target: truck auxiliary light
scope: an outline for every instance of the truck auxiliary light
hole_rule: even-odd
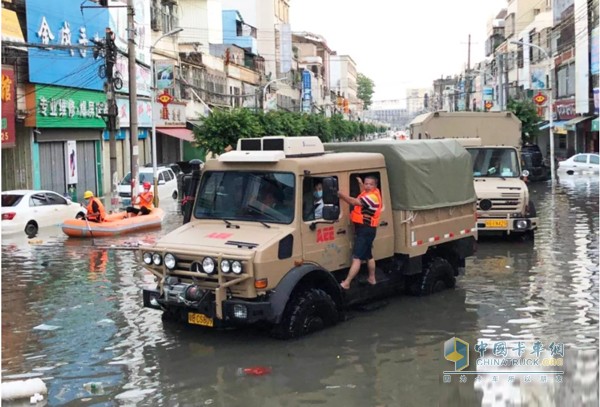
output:
[[[256,280],[254,284],[256,289],[265,289],[268,285],[268,279],[265,278],[263,279]]]

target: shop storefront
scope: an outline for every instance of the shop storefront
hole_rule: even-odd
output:
[[[46,189],[69,195],[76,200],[81,200],[85,191],[90,190],[99,196],[103,195],[103,189],[100,181],[102,177],[102,156],[101,135],[105,125],[102,115],[107,113],[106,96],[101,92],[50,86],[28,85],[27,110],[33,112],[25,121],[25,125],[33,129],[32,159],[34,164],[33,171],[33,188],[38,189]]]

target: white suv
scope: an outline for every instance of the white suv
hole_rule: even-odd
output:
[[[157,167],[158,181],[158,195],[160,202],[169,198],[177,199],[178,195],[178,191],[177,178],[172,169],[165,167]],[[129,172],[122,180],[117,187],[117,190],[122,206],[127,206],[131,204],[131,173]],[[140,167],[139,172],[138,191],[143,193],[143,183],[148,182],[154,186],[153,171],[153,167]]]

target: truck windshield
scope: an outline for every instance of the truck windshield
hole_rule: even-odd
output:
[[[281,223],[288,224],[292,222],[294,217],[295,177],[293,173],[274,172],[224,171],[206,171],[203,175],[194,208],[194,216],[199,219],[221,219],[232,220]]]
[[[520,177],[520,170],[516,150],[507,148],[470,148],[466,148],[470,152],[473,165],[473,175],[475,178],[480,177],[495,177],[499,178],[516,177]]]

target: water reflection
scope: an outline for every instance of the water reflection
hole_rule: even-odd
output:
[[[140,288],[154,280],[137,266],[131,249],[138,241],[151,241],[179,225],[181,218],[174,209],[169,212],[162,230],[110,239],[71,239],[51,231],[30,240],[24,237],[2,242],[2,378],[41,376],[50,390],[47,405],[196,405],[245,406],[318,404],[359,406],[432,405],[468,406],[491,405],[598,405],[598,183],[590,179],[557,184],[554,194],[545,184],[535,184],[531,190],[541,222],[535,242],[507,241],[489,239],[480,241],[476,255],[467,262],[467,274],[459,279],[457,289],[426,298],[403,297],[391,298],[386,306],[369,312],[353,312],[350,319],[333,328],[299,340],[287,342],[274,341],[257,330],[215,332],[161,321],[160,313],[143,308]],[[477,383],[470,376],[466,383],[442,383],[442,372],[453,367],[443,356],[443,343],[454,335],[474,345],[479,339],[556,341],[565,343],[564,383],[487,382]],[[244,368],[269,367],[270,373],[260,376],[244,374]],[[102,391],[91,393],[84,385],[91,382],[101,383]]]

